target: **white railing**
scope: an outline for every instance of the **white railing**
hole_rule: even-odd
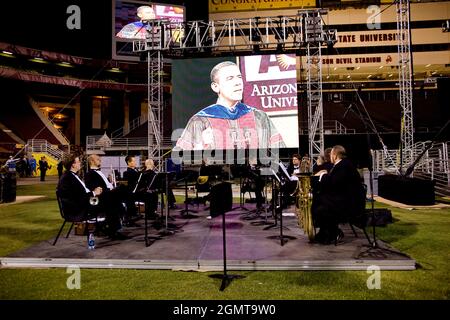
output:
[[[28,98],[30,104],[37,115],[41,120],[47,128],[55,137],[62,145],[70,145],[70,142],[61,130],[57,129],[54,122],[40,110],[39,103],[34,100],[30,95]]]
[[[147,150],[148,146],[148,137],[117,138],[113,138],[106,144],[100,140],[104,136],[100,135],[93,136],[87,136],[86,141],[86,149],[91,151],[120,150]],[[162,145],[163,149],[168,149],[172,148],[172,142],[170,138],[163,138]]]
[[[446,196],[450,196],[450,176],[449,147],[448,149],[449,142],[444,142],[442,143],[438,143],[425,152],[421,158],[414,167],[413,176],[421,178],[430,179],[435,182],[435,191],[437,195]],[[373,157],[374,171],[388,173],[396,173],[395,166],[399,166],[400,160],[399,150],[387,150],[387,153],[382,150],[375,150],[373,153]],[[414,145],[414,160],[423,153],[423,151],[430,142],[419,142]],[[404,164],[402,170],[403,174],[410,164]]]
[[[335,134],[339,135],[350,134],[355,134],[357,130],[353,129],[350,129],[346,128],[343,124],[336,120],[324,120],[323,122],[324,134]],[[303,134],[308,134],[308,129],[302,129],[300,133]],[[304,128],[308,125],[306,123],[305,121],[301,128]]]
[[[135,129],[147,122],[148,116],[147,114],[143,114],[129,122],[128,126],[124,126],[112,132],[111,135],[112,138],[120,138],[126,135]]]
[[[49,141],[42,139],[30,139],[27,143],[27,148],[28,152],[39,152],[46,153],[58,160],[62,159],[65,153],[61,150],[59,149],[57,145],[53,145],[47,142]]]

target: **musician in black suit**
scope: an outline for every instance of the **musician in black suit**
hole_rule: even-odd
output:
[[[145,168],[139,175],[135,194],[137,199],[142,200],[145,204],[145,213],[148,219],[153,219],[157,218],[158,192],[158,185],[161,181],[157,181],[157,173],[155,169],[154,161],[151,159],[147,159],[145,162]]]
[[[127,216],[130,217],[137,216],[137,209],[135,205],[135,201],[137,200],[135,195],[136,191],[137,184],[139,177],[139,172],[136,167],[136,160],[134,156],[128,155],[125,159],[127,166],[127,170],[124,172],[123,177],[127,182],[127,195],[126,200],[127,212]]]
[[[66,170],[59,181],[57,189],[66,215],[70,215],[79,218],[83,220],[87,219],[90,211],[94,211],[89,202],[91,197],[101,195],[103,191],[102,187],[97,187],[92,191],[87,188],[83,181],[79,178],[77,174],[81,167],[79,156],[71,155],[64,159],[63,163]],[[120,239],[128,238],[117,231],[121,228],[119,217],[112,213],[106,212],[107,233],[111,238],[120,240]]]
[[[363,187],[359,173],[350,161],[346,157],[346,153],[344,147],[337,145],[332,148],[330,155],[334,167],[328,172],[324,169],[314,174],[319,178],[319,183],[320,191],[313,199],[312,213],[320,230],[316,237],[316,241],[326,244],[343,237],[343,233],[338,227],[339,222],[343,222],[356,215],[362,210],[364,202]]]
[[[291,176],[300,173],[300,169],[301,157],[299,154],[293,154],[291,158],[291,161],[287,169],[287,171]]]
[[[331,152],[332,148],[326,148],[323,155],[319,155],[319,156],[316,163],[314,164],[313,168],[313,172],[314,174],[322,170],[326,170],[328,172],[333,168],[333,164],[331,162]]]
[[[303,172],[302,169],[302,157],[296,153],[291,156],[291,161],[286,170],[290,176],[290,179],[286,181],[286,182],[282,189],[283,199],[283,208],[285,209],[291,204],[295,203],[295,198],[294,193],[297,188],[298,180],[298,175]]]
[[[99,212],[111,212],[118,216],[126,219],[126,212],[121,202],[126,202],[126,189],[119,187],[115,188],[111,182],[107,178],[101,170],[101,156],[93,154],[88,157],[88,163],[89,169],[84,178],[87,189],[93,190],[98,187],[101,187],[103,191],[99,198],[99,202],[96,207]]]

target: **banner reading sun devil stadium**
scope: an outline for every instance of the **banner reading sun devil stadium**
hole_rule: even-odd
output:
[[[299,8],[314,7],[316,0],[209,0],[209,13],[225,12],[236,11],[246,11],[265,10],[282,9]]]

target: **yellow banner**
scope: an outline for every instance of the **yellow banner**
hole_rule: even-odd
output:
[[[316,0],[209,0],[209,13],[229,12],[240,11],[272,10],[281,9],[303,8],[312,7],[316,6]]]

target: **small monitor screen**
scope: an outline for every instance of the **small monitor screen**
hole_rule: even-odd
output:
[[[145,39],[148,33],[146,21],[154,19],[168,20],[174,22],[180,22],[184,21],[185,13],[185,9],[183,6],[166,4],[160,4],[148,1],[119,0],[115,0],[115,4],[113,8],[112,49],[112,56],[114,59],[134,61],[132,60],[139,60],[139,56],[133,52],[132,42],[141,39]]]

